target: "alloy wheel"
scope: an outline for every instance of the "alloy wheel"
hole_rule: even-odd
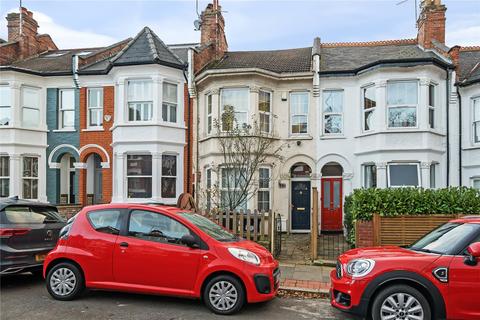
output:
[[[70,294],[74,291],[76,284],[77,280],[75,275],[73,271],[67,268],[59,268],[53,272],[50,278],[50,287],[54,293],[60,296],[66,296]]]
[[[229,310],[233,308],[237,302],[238,298],[238,294],[237,290],[233,284],[227,281],[219,281],[212,286],[209,291],[209,299],[212,306],[221,311],[225,311]]]
[[[424,311],[422,306],[418,300],[410,294],[404,293],[394,293],[386,298],[383,302],[380,309],[380,315],[382,320],[424,320]]]

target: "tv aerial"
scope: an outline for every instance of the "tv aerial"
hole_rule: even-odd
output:
[[[418,0],[414,0],[415,4],[414,9],[415,9],[414,13],[415,15],[415,25],[417,28],[418,24]],[[395,4],[398,5],[396,6],[406,3],[411,0],[401,0]]]
[[[198,0],[195,0],[196,5],[196,9],[197,19],[193,22],[195,31],[199,31],[201,27],[202,23],[201,17],[198,10]]]

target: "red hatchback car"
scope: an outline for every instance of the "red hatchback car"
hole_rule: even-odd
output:
[[[177,296],[202,299],[213,312],[220,314],[232,314],[239,311],[246,302],[252,303],[270,300],[275,297],[279,282],[279,272],[278,263],[265,248],[253,242],[241,239],[200,215],[173,207],[132,204],[110,204],[86,207],[68,222],[67,226],[61,230],[57,247],[46,256],[43,270],[48,291],[57,300],[70,300],[78,296],[85,288]]]
[[[376,320],[383,320],[480,319],[480,217],[467,217],[448,222],[428,234],[409,247],[396,247],[392,246],[356,249],[351,250],[339,256],[336,269],[331,272],[331,304],[338,309]]]

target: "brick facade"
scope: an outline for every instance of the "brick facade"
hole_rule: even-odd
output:
[[[188,87],[186,84],[184,87],[184,118],[187,129],[185,133],[186,144],[184,148],[184,179],[183,184],[184,188],[183,192],[193,194],[193,184],[194,180],[193,173],[193,113],[193,99],[190,99],[188,91]]]
[[[374,234],[373,221],[360,221],[360,220],[356,222],[355,236],[356,240],[356,246],[357,248],[368,247],[374,246]]]
[[[442,5],[440,0],[424,0],[422,4],[422,10],[420,16],[418,20],[418,35],[417,37],[419,45],[427,49],[434,47],[433,40],[435,40],[441,44],[445,44],[445,31],[446,15],[445,17],[446,7]]]

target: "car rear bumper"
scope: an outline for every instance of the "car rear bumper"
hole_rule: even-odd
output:
[[[331,283],[330,294],[330,301],[332,306],[340,310],[364,317],[367,313],[368,309],[368,301],[363,301],[361,298],[366,285],[363,281],[355,280],[345,277],[338,279],[335,270],[332,270],[330,274]]]
[[[17,250],[10,247],[2,247],[0,250],[0,275],[19,273],[20,272],[29,271],[33,269],[42,268],[44,260],[49,251],[53,250],[53,247],[31,249],[25,250]]]

